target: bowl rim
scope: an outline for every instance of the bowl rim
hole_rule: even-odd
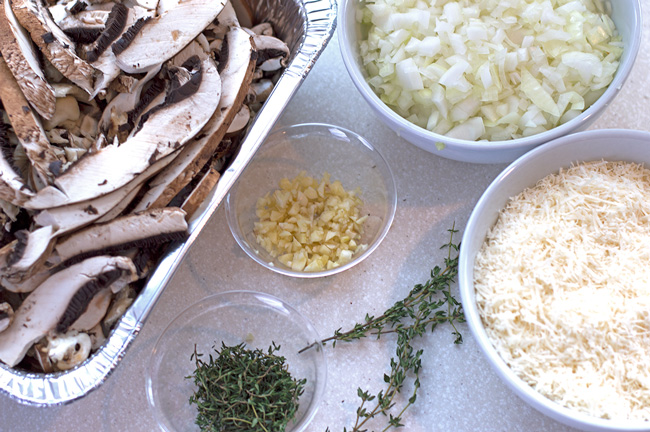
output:
[[[374,111],[394,127],[412,134],[421,140],[426,140],[428,144],[441,143],[446,146],[450,145],[459,151],[468,150],[480,150],[493,153],[506,150],[514,150],[528,146],[535,146],[555,139],[570,133],[579,128],[607,107],[614,99],[627,79],[635,63],[641,44],[643,26],[641,8],[641,0],[625,0],[631,3],[633,17],[632,40],[624,46],[629,53],[624,52],[622,58],[628,58],[626,62],[621,62],[613,79],[603,94],[591,105],[579,115],[565,123],[543,132],[529,136],[510,140],[488,141],[489,146],[485,146],[486,141],[473,141],[448,137],[425,129],[410,122],[391,109],[375,94],[366,81],[357,60],[358,55],[356,49],[351,49],[351,42],[354,37],[349,34],[346,20],[351,12],[360,1],[356,0],[339,0],[337,17],[341,21],[337,27],[340,51],[347,71],[355,86]]]
[[[305,415],[299,423],[294,424],[291,432],[303,432],[311,422],[318,411],[324,396],[327,380],[327,362],[322,343],[322,339],[312,322],[303,314],[290,304],[275,296],[267,293],[250,290],[229,290],[206,296],[186,307],[169,321],[156,339],[149,355],[149,366],[154,364],[157,354],[168,331],[174,328],[180,321],[188,316],[192,317],[192,311],[200,305],[209,304],[211,308],[216,307],[220,308],[240,304],[256,305],[269,308],[276,312],[280,309],[284,310],[297,317],[303,326],[304,333],[315,339],[314,345],[317,352],[315,363],[317,371],[316,376],[320,378],[315,380],[314,394]],[[146,367],[145,372],[145,392],[149,408],[158,425],[166,432],[177,432],[172,429],[168,429],[167,419],[157,406],[154,391],[154,367]],[[246,303],[240,300],[246,298]]]
[[[541,145],[518,158],[501,171],[482,194],[471,213],[462,236],[459,258],[458,284],[466,322],[478,346],[492,368],[506,385],[518,396],[541,413],[564,424],[584,430],[595,431],[645,432],[650,431],[650,421],[632,420],[615,420],[599,418],[564,406],[544,396],[521,379],[503,360],[489,340],[476,305],[473,278],[473,268],[476,251],[463,250],[462,244],[470,245],[472,241],[478,241],[476,231],[486,208],[493,199],[493,194],[498,191],[504,181],[534,161],[538,156],[550,153],[561,147],[593,138],[605,138],[614,139],[624,137],[650,143],[650,132],[645,131],[621,129],[599,129],[570,134]],[[566,161],[557,165],[556,171],[575,161]],[[594,160],[594,158],[586,157],[580,160]],[[521,190],[525,189],[525,184]]]
[[[272,140],[282,135],[305,128],[309,130],[305,134],[310,134],[317,131],[334,129],[356,140],[373,153],[377,155],[377,160],[382,163],[389,176],[383,177],[386,188],[387,196],[387,206],[388,210],[386,220],[378,233],[375,241],[359,254],[354,256],[352,260],[343,265],[332,269],[315,272],[294,271],[288,268],[272,265],[261,258],[245,240],[239,228],[233,202],[232,196],[237,193],[238,185],[236,183],[225,198],[225,209],[227,222],[233,237],[242,250],[257,263],[268,269],[285,276],[301,278],[315,278],[331,276],[344,271],[356,265],[366,259],[381,244],[388,233],[395,217],[397,206],[397,188],[393,172],[385,157],[371,142],[356,132],[333,124],[313,122],[285,126],[274,130],[265,140],[264,144],[268,143],[267,148],[273,146]],[[315,128],[316,131],[310,130]]]

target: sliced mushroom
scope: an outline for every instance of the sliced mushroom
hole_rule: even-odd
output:
[[[118,292],[114,299],[101,324],[104,334],[108,334],[114,325],[124,314],[134,301],[136,294],[134,290],[129,286]]]
[[[127,195],[109,211],[104,214],[99,218],[94,221],[94,223],[99,224],[106,223],[122,215],[131,204],[138,195],[143,187],[144,180],[136,182],[139,183],[133,187],[133,190]],[[171,161],[175,155],[170,155],[165,158],[166,161]],[[123,188],[128,188],[128,185]],[[146,176],[148,179],[149,175]],[[151,172],[153,173],[153,169]]]
[[[45,355],[53,371],[59,371],[68,370],[84,362],[90,355],[92,343],[89,334],[72,330],[62,334],[57,334],[47,337],[47,346],[42,351]]]
[[[2,332],[9,327],[12,322],[14,317],[14,313],[13,309],[9,303],[5,302],[0,303],[0,332]]]
[[[92,103],[89,95],[76,85],[64,82],[54,83],[51,85],[53,86],[56,98],[63,98],[69,96],[71,96],[78,101],[88,104]]]
[[[128,44],[120,44],[116,57],[119,67],[127,73],[133,73],[144,72],[172,57],[178,53],[202,32],[208,24],[214,20],[224,7],[226,0],[186,0],[179,3],[172,9],[165,12],[146,22]],[[160,34],[171,35],[171,38],[161,38]]]
[[[69,96],[57,97],[55,112],[51,119],[44,121],[43,126],[48,130],[50,130],[60,126],[67,122],[71,121],[76,123],[80,116],[80,111],[78,103],[75,97]]]
[[[40,120],[30,108],[18,84],[11,74],[4,60],[0,58],[0,79],[3,83],[0,89],[0,97],[16,134],[31,164],[39,178],[41,184],[51,184],[56,176],[55,172],[61,161],[57,155],[55,149],[51,146]],[[49,122],[61,115],[56,108],[51,120],[45,120]],[[60,103],[64,99],[57,99],[57,108]],[[77,102],[71,97],[75,106]]]
[[[100,348],[101,345],[105,342],[106,338],[102,328],[101,323],[100,323],[88,331],[87,332],[91,340],[91,351],[94,351]],[[118,295],[123,292],[128,290],[126,288],[121,291]]]
[[[99,121],[98,128],[107,136],[110,141],[122,131],[123,125],[128,124],[131,116],[129,114],[140,104],[142,93],[152,81],[156,79],[160,68],[159,66],[147,72],[148,73],[142,78],[138,82],[132,92],[121,93],[114,97],[105,108]],[[122,143],[126,137],[119,139]]]
[[[194,188],[190,194],[185,200],[181,206],[182,210],[186,213],[188,221],[192,216],[206,200],[207,197],[216,185],[220,177],[220,172],[212,167],[211,166],[207,173],[205,174]]]
[[[43,118],[49,118],[53,115],[55,107],[55,98],[53,88],[47,81],[40,65],[30,37],[19,24],[11,8],[8,0],[1,0],[0,5],[0,51],[26,98],[29,102]]]
[[[50,254],[54,245],[53,238],[54,231],[52,226],[48,226],[31,231],[22,230],[16,233],[16,240],[3,247],[0,251],[0,278],[11,280],[14,284],[18,284],[25,279],[33,275],[41,269],[40,265],[46,261]]]
[[[6,133],[6,126],[0,122],[0,199],[17,206],[22,206],[33,194],[30,188],[26,185],[18,172],[14,169],[14,165],[13,161],[7,158],[7,154],[11,152],[11,144]]]
[[[270,22],[264,22],[251,27],[250,29],[253,33],[258,35],[273,36],[274,34],[273,28]]]
[[[263,104],[270,95],[274,87],[273,82],[269,79],[261,79],[251,84],[251,90],[254,95],[253,104]]]
[[[223,40],[230,29],[234,27],[240,27],[237,15],[230,0],[227,0],[223,9],[212,23],[206,27],[204,32],[210,35],[213,40]]]
[[[55,186],[45,187],[24,205],[29,208],[40,209],[55,207],[95,198],[116,190],[131,181],[155,162],[180,148],[204,126],[215,111],[220,99],[221,81],[213,60],[207,56],[201,61],[193,56],[189,61],[187,69],[193,78],[187,83],[179,86],[172,83],[164,104],[149,111],[148,117],[126,142],[118,146],[112,145],[93,153],[89,153],[56,179]]]
[[[121,44],[123,39],[131,37],[129,33],[134,32],[150,19],[153,17],[153,11],[137,6],[127,8],[124,4],[115,3],[107,19],[106,25],[100,35],[87,52],[87,59],[92,65],[103,73],[101,79],[97,80],[93,96],[97,94],[108,86],[110,82],[117,78],[122,72],[116,62],[114,50],[110,45]]]
[[[51,168],[61,161],[51,146],[39,118],[32,111],[20,88],[8,68],[4,60],[0,57],[0,79],[3,83],[0,87],[0,98],[7,113],[10,118],[14,131],[42,184],[51,184],[55,176]]]
[[[247,105],[243,104],[233,119],[230,125],[227,130],[227,135],[235,134],[242,132],[249,122],[251,118],[251,111]]]
[[[290,51],[285,42],[280,39],[273,36],[261,35],[256,34],[253,38],[254,44],[258,54],[257,63],[257,67],[263,71],[274,71],[280,69],[286,65]]]
[[[87,331],[95,327],[105,316],[112,299],[113,293],[110,288],[104,288],[97,293],[89,302],[85,310],[70,327],[69,330]]]
[[[0,333],[0,360],[12,367],[20,362],[31,345],[50,332],[55,331],[62,334],[82,314],[88,303],[96,293],[109,286],[113,289],[120,289],[137,278],[137,272],[130,259],[123,257],[100,256],[88,259],[52,275],[27,297],[15,313],[14,321],[4,332]]]
[[[109,253],[129,249],[136,246],[143,247],[173,240],[182,240],[186,238],[188,229],[183,209],[171,208],[155,209],[143,212],[130,214],[118,218],[104,224],[94,224],[88,228],[76,232],[58,241],[55,247],[55,251],[60,259],[64,263],[73,259],[77,260],[102,253]]]
[[[255,61],[253,48],[250,36],[240,28],[234,28],[227,34],[228,46],[228,55],[221,73],[222,85],[222,92],[218,107],[209,121],[198,135],[186,145],[176,159],[150,182],[149,189],[143,196],[135,207],[135,211],[166,206],[191,180],[201,169],[213,155],[243,101],[250,83]]]
[[[26,356],[30,357],[34,357],[37,361],[39,365],[42,372],[46,373],[50,373],[54,372],[54,367],[51,362],[48,355],[48,339],[49,338],[45,337],[40,340],[34,344],[34,346],[27,351]]]
[[[57,263],[52,264],[47,261],[44,264],[40,265],[38,270],[33,272],[30,276],[25,277],[17,276],[19,277],[6,276],[0,278],[0,285],[8,291],[16,293],[28,293],[33,291],[51,275],[51,270]]]
[[[60,236],[99,220],[118,207],[119,211],[115,215],[119,214],[128,204],[127,198],[133,194],[133,190],[140,187],[144,182],[170,163],[176,157],[175,153],[158,160],[132,181],[126,185],[108,194],[99,197],[95,199],[44,210],[37,214],[34,218],[34,222],[41,226],[53,226],[56,230],[56,235]]]
[[[131,93],[135,90],[137,86],[140,81],[136,78],[130,75],[119,74],[114,81],[112,81],[109,88],[119,93]]]
[[[67,78],[87,92],[92,93],[95,81],[99,72],[75,53],[75,44],[70,39],[58,26],[54,21],[47,7],[39,0],[16,0],[12,8],[20,24],[30,33],[34,42],[53,66]]]
[[[92,63],[96,61],[103,52],[107,50],[110,46],[122,33],[126,27],[128,16],[128,7],[121,3],[115,3],[112,8],[107,18],[105,26],[103,30],[93,45],[86,53],[86,59]]]
[[[135,0],[138,5],[144,8],[145,8],[152,10],[156,10],[156,9],[158,5],[158,0]]]

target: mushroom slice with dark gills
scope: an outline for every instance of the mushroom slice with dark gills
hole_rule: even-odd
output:
[[[249,34],[240,28],[235,27],[226,36],[227,57],[220,62],[222,89],[221,97],[217,109],[198,135],[188,142],[174,161],[149,182],[147,191],[136,206],[135,210],[140,211],[150,207],[165,207],[182,190],[210,159],[214,154],[234,117],[239,110],[248,91],[255,63],[255,54]]]
[[[103,75],[95,84],[93,96],[108,86],[108,84],[120,75],[122,71],[118,66],[111,45],[118,42],[124,38],[133,37],[129,35],[134,32],[152,18],[155,12],[138,6],[128,8],[124,5],[120,3],[115,3],[110,12],[105,27],[86,52],[86,59],[92,66],[101,71]]]
[[[25,204],[26,208],[37,209],[50,208],[92,199],[113,191],[123,186],[135,178],[158,160],[178,150],[206,124],[214,112],[219,102],[221,90],[221,80],[214,61],[207,56],[202,60],[197,56],[192,56],[180,67],[169,67],[170,75],[170,84],[164,103],[152,109],[146,114],[146,118],[123,144],[107,146],[80,159],[55,180],[55,185],[44,188]],[[189,77],[188,81],[182,85],[178,77]]]
[[[64,76],[90,94],[93,90],[95,81],[100,72],[76,54],[74,42],[62,31],[54,21],[49,11],[41,0],[16,0],[11,6],[19,22],[30,34],[33,41],[53,66]]]
[[[261,35],[255,34],[253,38],[254,45],[258,53],[257,62],[257,68],[265,72],[278,70],[286,66],[290,52],[288,47],[285,42],[280,39],[273,36]]]
[[[175,240],[184,240],[187,236],[188,227],[185,218],[186,213],[178,208],[169,207],[162,209],[156,209],[125,215],[103,224],[94,224],[87,228],[75,232],[58,240],[54,251],[64,265],[72,260],[77,261],[93,255],[123,251],[135,247],[146,247]]]
[[[121,3],[115,3],[112,8],[108,16],[105,27],[94,43],[92,45],[86,52],[86,59],[92,63],[96,61],[103,52],[110,48],[110,46],[122,33],[126,27],[128,16],[128,7]]]
[[[38,179],[33,182],[42,186],[51,184],[55,175],[50,169],[57,165],[60,161],[50,144],[39,118],[34,114],[16,81],[5,63],[4,59],[0,58],[0,79],[2,83],[0,87],[0,99],[11,122],[15,133],[23,148]]]
[[[0,281],[7,279],[18,282],[28,278],[39,271],[41,265],[46,261],[50,254],[54,245],[53,236],[54,232],[53,227],[47,226],[30,231],[22,230],[15,233],[16,239],[0,249]],[[5,288],[12,290],[9,286]]]
[[[114,45],[113,48],[119,67],[127,73],[133,73],[144,72],[174,56],[192,41],[214,20],[224,7],[226,0],[186,0],[178,2],[171,8],[159,14],[145,23],[133,37],[131,41],[127,41]],[[161,37],[161,35],[169,35],[172,37]]]
[[[26,98],[35,110],[44,118],[51,118],[55,109],[55,97],[54,90],[46,79],[30,37],[18,22],[9,4],[9,0],[0,0],[0,51]]]
[[[4,122],[0,126],[0,199],[8,202],[16,206],[22,206],[33,194],[32,190],[26,185],[22,177],[16,170],[12,161],[13,150],[7,132],[8,127]]]
[[[159,91],[164,93],[166,86],[164,79],[159,76],[160,67],[156,67],[146,73],[144,77],[139,79],[132,91],[120,93],[113,97],[103,111],[99,121],[98,128],[107,138],[110,143],[117,136],[119,142],[124,142],[130,133],[133,125],[128,125],[131,121],[132,116],[131,112],[145,110],[153,98]]]
[[[14,321],[4,332],[0,333],[0,360],[12,367],[16,366],[23,358],[28,349],[41,338],[52,333],[64,333],[84,312],[88,304],[98,292],[109,286],[114,293],[121,290],[124,286],[137,279],[137,272],[130,258],[119,256],[98,256],[86,260],[53,274],[29,295],[15,312]]]
[[[240,27],[237,15],[230,0],[228,0],[224,7],[215,20],[204,29],[203,34],[206,35],[210,43],[216,40],[222,41],[225,37],[226,33],[233,27]]]

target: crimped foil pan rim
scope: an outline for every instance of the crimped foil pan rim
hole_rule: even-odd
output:
[[[0,363],[0,393],[22,404],[34,406],[53,406],[67,404],[86,395],[103,384],[118,365],[142,327],[153,307],[206,223],[218,208],[227,192],[248,163],[282,113],[288,102],[298,89],[331,38],[335,30],[337,5],[335,0],[294,0],[304,18],[303,25],[304,34],[298,48],[267,101],[266,107],[273,107],[273,111],[263,108],[250,128],[237,156],[223,174],[214,191],[204,204],[197,216],[190,221],[190,236],[185,242],[173,244],[163,258],[132,305],[118,322],[103,347],[82,364],[72,370],[50,374],[30,373],[12,369]],[[267,1],[267,5],[279,3]]]

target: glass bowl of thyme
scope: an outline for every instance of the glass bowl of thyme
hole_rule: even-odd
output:
[[[326,363],[319,336],[311,323],[295,309],[281,300],[270,295],[251,291],[229,291],[210,296],[187,308],[169,324],[157,341],[152,351],[150,366],[146,372],[146,388],[148,401],[162,430],[167,432],[216,431],[251,431],[298,432],[304,430],[315,414],[325,389]],[[316,349],[302,350],[305,346],[316,345]]]

